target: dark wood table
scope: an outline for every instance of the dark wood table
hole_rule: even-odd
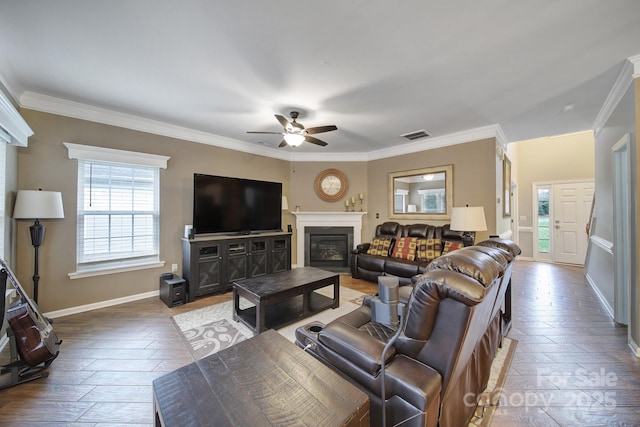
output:
[[[276,329],[328,308],[335,308],[339,306],[339,274],[312,267],[304,267],[281,272],[233,282],[233,294],[234,306],[233,319],[240,321],[255,332],[260,333],[271,328]],[[314,291],[333,285],[333,299]],[[241,296],[253,305],[244,309],[240,309],[240,300]]]
[[[301,425],[314,426],[369,426],[369,398],[364,392],[273,330],[270,330],[160,377],[153,381],[155,426],[175,426],[257,426]]]

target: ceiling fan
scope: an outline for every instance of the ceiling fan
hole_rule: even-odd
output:
[[[296,121],[299,115],[299,111],[292,111],[290,115],[293,121],[289,121],[288,119],[281,115],[276,114],[275,117],[284,128],[283,132],[248,131],[247,133],[258,134],[279,134],[283,135],[283,140],[278,147],[283,147],[287,145],[294,147],[301,145],[304,141],[326,147],[327,143],[310,135],[337,130],[337,126],[333,125],[306,128],[300,123]]]

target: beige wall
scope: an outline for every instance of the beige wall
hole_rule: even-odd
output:
[[[367,181],[368,172],[366,162],[297,162],[293,161],[290,165],[290,189],[287,194],[290,212],[295,211],[297,205],[302,212],[333,212],[346,210],[344,199],[334,202],[327,202],[319,198],[315,192],[315,180],[319,173],[330,168],[338,169],[346,175],[348,183],[348,188],[345,197],[357,197],[359,193],[364,193],[363,208],[366,212],[368,206]],[[295,223],[296,218],[292,213],[286,213],[282,228],[286,229],[286,224],[291,224],[294,232],[292,239],[292,260],[296,265],[297,237]],[[360,210],[359,202],[356,210]]]
[[[62,191],[66,219],[43,221],[47,229],[44,244],[41,248],[39,301],[42,311],[50,311],[108,300],[157,290],[160,273],[171,270],[171,264],[176,263],[180,269],[182,258],[180,240],[184,232],[184,225],[192,223],[193,172],[197,172],[282,182],[284,195],[289,192],[289,162],[105,125],[24,109],[21,113],[36,134],[29,141],[29,147],[18,149],[18,188]],[[160,259],[166,261],[165,267],[72,280],[66,274],[75,271],[77,160],[68,160],[68,154],[63,142],[91,145],[170,156],[167,170],[161,170]],[[29,221],[17,221],[17,264],[16,273],[26,289],[32,289],[31,277],[33,269],[33,249],[28,232]]]
[[[453,206],[484,206],[488,230],[477,234],[477,240],[486,238],[496,232],[496,220],[495,213],[496,209],[495,138],[477,141],[384,159],[369,161],[368,166],[368,213],[362,239],[367,242],[374,234],[376,225],[389,220],[388,193],[388,173],[444,165],[453,164]],[[424,223],[436,225],[441,225],[450,221],[439,221],[428,220]],[[418,220],[404,220],[399,222],[407,224],[422,222]]]
[[[174,263],[181,267],[182,257],[180,239],[186,225],[192,222],[192,176],[194,172],[249,178],[281,182],[291,211],[298,205],[301,211],[345,211],[344,200],[333,203],[324,202],[315,194],[314,185],[317,175],[326,168],[337,168],[346,174],[349,182],[348,197],[365,194],[363,209],[369,213],[364,218],[362,240],[369,241],[376,225],[388,219],[388,173],[397,171],[449,164],[454,164],[454,206],[484,206],[489,230],[477,236],[480,240],[495,232],[496,169],[495,140],[490,139],[369,162],[289,162],[101,124],[24,109],[21,113],[36,134],[29,140],[29,147],[17,149],[18,174],[17,188],[59,191],[63,193],[65,219],[44,221],[47,231],[44,244],[41,248],[39,305],[46,312],[120,298],[157,290],[159,274],[169,270]],[[90,145],[170,156],[167,170],[161,170],[160,258],[167,263],[164,267],[71,280],[67,275],[75,270],[77,161],[68,159],[68,153],[62,142]],[[33,251],[28,233],[29,221],[14,221],[17,258],[16,273],[27,290],[32,289]],[[295,217],[289,212],[283,212],[283,228],[295,222]],[[296,264],[296,235],[293,235],[292,262]],[[420,222],[413,219],[404,223]]]
[[[546,183],[571,180],[594,179],[595,175],[595,160],[594,137],[591,131],[554,137],[548,137],[516,142],[509,145],[508,153],[512,158],[514,165],[512,173],[518,186],[518,227],[522,227],[527,231],[519,231],[518,241],[525,257],[533,257],[533,247],[532,228],[533,224],[532,191],[533,183]]]

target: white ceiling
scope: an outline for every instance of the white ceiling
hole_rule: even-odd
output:
[[[0,0],[0,80],[23,107],[53,112],[87,108],[127,123],[163,123],[173,129],[189,130],[201,142],[230,144],[247,150],[331,154],[345,158],[409,143],[399,135],[425,128],[434,137],[499,124],[508,142],[590,129],[627,58],[640,53],[640,0],[465,0],[449,1],[327,0],[323,1],[105,0]],[[300,120],[306,127],[335,124],[338,131],[316,135],[330,144],[325,148],[306,143],[297,148],[276,148],[282,138],[278,135],[248,135],[247,130],[282,130],[272,114],[288,115],[293,108],[302,111]],[[576,107],[563,113],[568,103]]]

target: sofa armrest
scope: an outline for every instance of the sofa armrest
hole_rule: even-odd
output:
[[[403,355],[399,355],[394,358],[392,363],[386,368],[387,394],[386,398],[395,395],[400,397],[422,412],[428,412],[429,409],[433,409],[436,413],[439,406],[442,383],[442,377],[436,370],[431,367],[416,360]]]
[[[318,340],[327,347],[371,375],[376,375],[381,368],[381,356],[386,343],[371,336],[367,333],[341,322],[331,322],[318,334]],[[385,363],[387,363],[396,355],[396,349],[392,346],[386,354]]]
[[[360,243],[362,244],[358,244],[355,249],[352,250],[352,253],[366,253],[370,247],[370,243]]]

